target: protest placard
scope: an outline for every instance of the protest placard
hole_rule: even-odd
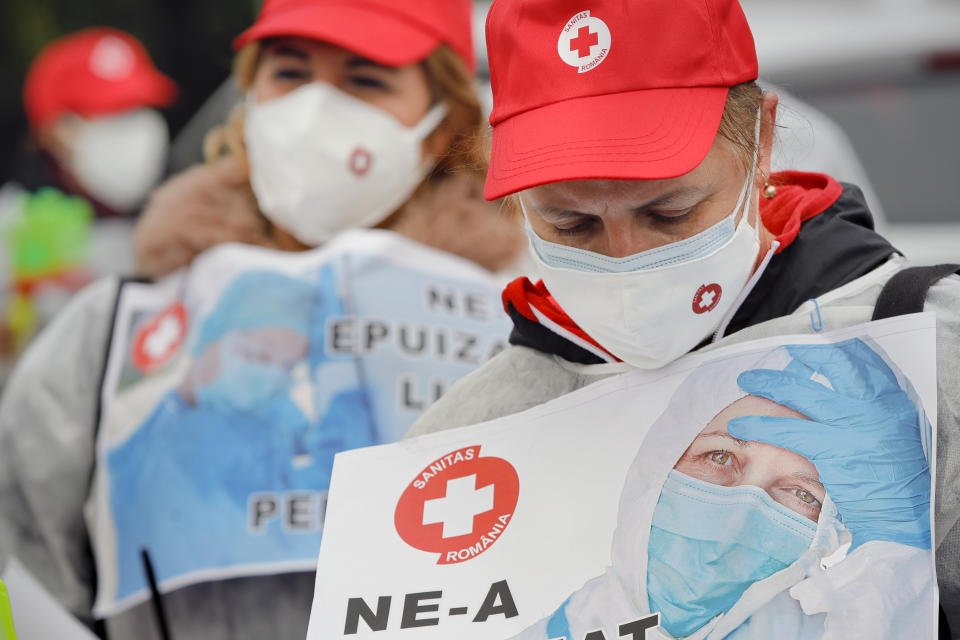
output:
[[[935,319],[922,313],[822,334],[778,337],[687,356],[660,370],[635,370],[606,379],[522,413],[477,425],[337,455],[308,639],[593,640],[675,638],[935,638],[937,608],[935,570],[931,545],[932,485],[936,422]]]
[[[333,455],[340,450],[398,440],[416,417],[452,383],[504,348],[510,326],[498,302],[501,283],[474,264],[385,231],[363,230],[343,234],[323,248],[296,255],[241,245],[224,245],[202,255],[187,271],[154,284],[129,282],[120,291],[102,390],[94,496],[97,518],[92,527],[98,578],[96,615],[110,615],[149,597],[144,550],[163,592],[206,580],[314,569],[321,536]]]

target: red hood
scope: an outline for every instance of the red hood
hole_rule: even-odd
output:
[[[830,176],[823,174],[794,171],[785,171],[772,174],[769,182],[777,186],[777,194],[773,199],[760,198],[760,213],[766,228],[775,235],[780,244],[778,252],[790,245],[797,236],[803,222],[823,212],[836,202],[842,193],[842,185]]]
[[[798,235],[803,222],[823,212],[836,202],[842,193],[842,185],[831,177],[823,174],[794,171],[786,171],[772,174],[770,182],[777,186],[777,194],[773,199],[760,198],[760,213],[766,227],[780,243],[778,253],[791,244]],[[606,360],[619,361],[572,321],[547,290],[542,280],[534,284],[529,278],[521,277],[511,282],[503,291],[502,298],[505,310],[509,313],[511,306],[526,319],[542,325],[555,325],[547,327],[566,338],[587,343],[604,354]]]

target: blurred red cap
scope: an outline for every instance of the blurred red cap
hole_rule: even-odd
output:
[[[332,43],[387,66],[404,66],[422,61],[441,44],[446,44],[461,57],[471,71],[475,70],[471,25],[472,5],[471,0],[266,0],[254,24],[234,40],[234,48],[239,49],[252,41],[279,36],[298,36]]]
[[[701,163],[716,136],[729,87],[758,78],[754,40],[737,0],[495,0],[486,22],[488,54],[493,92],[493,149],[484,195],[491,199],[542,184],[576,179],[665,179],[685,174]]]
[[[27,75],[23,92],[24,106],[32,128],[36,128],[47,124],[70,112],[89,117],[145,106],[167,106],[176,98],[177,88],[173,81],[156,69],[143,45],[131,35],[115,29],[96,27],[77,32],[58,39],[46,46],[35,59]]]

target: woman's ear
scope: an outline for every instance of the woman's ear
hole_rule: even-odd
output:
[[[775,93],[769,92],[763,96],[761,107],[761,123],[759,137],[758,162],[758,181],[762,187],[770,175],[772,149],[775,136],[777,107],[779,99]]]

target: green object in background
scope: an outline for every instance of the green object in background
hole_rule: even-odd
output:
[[[30,280],[53,276],[83,265],[87,258],[94,210],[87,200],[80,197],[65,195],[55,188],[45,186],[35,193],[24,196],[21,214],[6,228],[6,238],[10,252],[12,276],[15,281]]]
[[[0,579],[0,640],[17,640],[17,636],[15,630],[13,622],[12,612],[6,587]]]

